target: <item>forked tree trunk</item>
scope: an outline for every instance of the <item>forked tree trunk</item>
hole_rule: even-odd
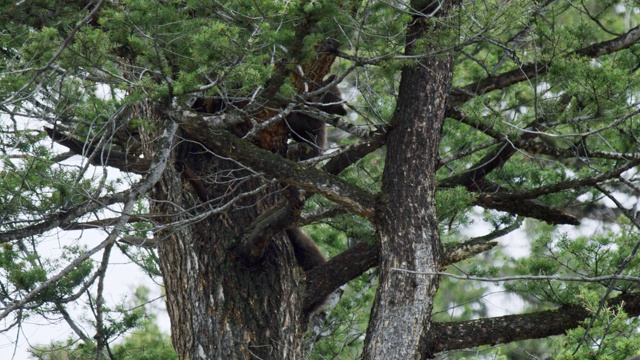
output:
[[[164,218],[156,219],[162,228],[154,234],[158,244],[159,259],[166,291],[168,312],[171,320],[172,343],[181,359],[300,359],[301,341],[304,329],[301,312],[304,290],[304,275],[296,263],[288,241],[281,234],[270,240],[260,263],[250,265],[237,253],[236,244],[257,215],[277,202],[282,193],[277,185],[269,185],[254,194],[246,194],[265,185],[266,180],[230,161],[220,158],[193,142],[176,140],[165,173],[151,194],[150,211],[155,214],[167,214]],[[190,179],[182,174],[185,167],[200,175],[199,181],[209,189],[211,202],[204,205],[193,190]],[[156,128],[161,129],[162,116],[156,107],[149,106],[138,110],[146,113],[139,116],[145,119],[157,119]],[[221,213],[214,212],[204,216],[208,211],[231,201],[233,205]],[[145,142],[152,145],[145,152],[148,157],[153,150],[153,136]]]
[[[301,341],[305,326],[303,317],[304,275],[297,265],[288,241],[282,233],[269,240],[259,264],[249,264],[238,249],[240,239],[258,216],[281,200],[284,193],[278,184],[268,184],[262,177],[230,160],[220,158],[194,141],[175,141],[167,169],[151,195],[151,213],[168,215],[156,220],[163,226],[155,233],[166,291],[168,312],[171,319],[173,344],[180,357],[186,359],[297,359],[301,357]],[[393,118],[394,127],[389,137],[378,225],[381,242],[380,281],[365,342],[363,359],[419,359],[426,348],[433,300],[438,284],[438,277],[423,273],[436,271],[441,254],[435,215],[435,171],[441,130],[452,73],[452,56],[424,57],[403,70],[397,108]],[[412,53],[417,42],[429,32],[430,19],[416,17],[408,29],[407,52]],[[160,130],[165,119],[160,110],[151,106],[141,108],[137,118],[148,119]],[[203,205],[193,184],[184,173],[185,169],[199,176],[198,182],[206,188],[210,201]],[[147,134],[145,156],[151,159],[153,151],[153,134]],[[231,202],[232,206],[219,213],[211,210]],[[421,53],[432,51],[428,46]]]
[[[388,138],[385,166],[383,177],[382,197],[378,232],[381,238],[381,263],[379,267],[379,283],[368,328],[363,359],[421,359],[427,346],[433,300],[439,283],[438,276],[424,274],[437,272],[442,252],[438,232],[435,208],[435,174],[442,127],[452,75],[452,57],[448,55],[424,57],[402,70],[398,101],[392,122],[393,128]],[[416,17],[408,30],[406,52],[411,55],[413,51],[429,54],[438,50],[434,48],[415,49],[428,31],[433,20],[426,17]],[[427,14],[433,11],[415,5],[419,2],[413,1],[414,9],[424,9],[423,13]],[[441,12],[449,6],[442,4]]]

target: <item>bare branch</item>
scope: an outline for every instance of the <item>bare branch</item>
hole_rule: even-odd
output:
[[[157,240],[155,239],[144,238],[135,236],[123,236],[119,241],[130,245],[147,248],[153,248],[156,246]]]
[[[95,359],[100,360],[102,354],[105,349],[106,344],[104,330],[103,306],[104,300],[103,294],[104,288],[104,281],[109,263],[109,259],[115,240],[105,246],[100,266],[98,270],[99,277],[98,278],[98,283],[96,293],[96,307],[95,311],[96,321],[96,335],[93,337],[97,340],[96,347],[96,354]]]
[[[341,286],[356,278],[368,270],[378,265],[380,260],[380,243],[372,239],[359,242],[340,254],[332,258],[324,264],[307,272],[308,285],[304,305],[305,309],[323,299],[335,291]],[[490,241],[496,237],[502,236],[517,227],[519,223],[517,222],[511,226],[488,235],[484,237],[476,238],[448,248],[439,267],[443,268],[450,264],[466,259],[493,248],[498,244]]]
[[[467,321],[444,323],[435,323],[431,324],[430,348],[426,350],[425,358],[428,358],[439,352],[488,345],[502,344],[520,340],[543,338],[563,334],[568,330],[579,326],[590,314],[587,310],[579,306],[571,305],[565,305],[557,309],[537,312],[529,314],[511,315]],[[623,294],[610,301],[607,306],[614,307],[622,304],[623,309],[628,315],[635,317],[640,315],[640,294]]]
[[[553,275],[516,275],[500,277],[483,277],[468,275],[461,275],[444,272],[419,272],[412,270],[397,268],[392,268],[392,270],[404,273],[427,275],[435,275],[448,277],[461,280],[467,280],[485,282],[502,282],[526,280],[537,281],[537,280],[552,281],[577,282],[592,283],[608,283],[614,280],[620,280],[636,282],[640,283],[640,277],[634,276],[619,275],[619,274],[592,277],[586,276],[577,276],[573,277],[569,276]]]
[[[488,77],[475,83],[453,90],[448,106],[451,108],[461,105],[473,97],[496,90],[505,88],[520,82],[530,80],[536,77],[547,74],[552,63],[530,63],[522,66],[518,69],[512,70],[493,77]],[[633,45],[640,40],[640,25],[623,34],[613,39],[594,44],[567,54],[567,56],[580,56],[593,58],[613,53],[627,48]]]
[[[136,157],[128,154],[110,150],[104,156],[94,157],[91,159],[91,163],[98,166],[110,166],[121,170],[138,174],[144,174],[149,170],[150,164],[150,160]],[[93,153],[97,150],[92,146],[77,140],[69,136],[50,128],[44,128],[51,139],[68,148],[76,154],[81,155],[88,153]]]
[[[373,219],[375,199],[373,195],[339,178],[335,177],[315,168],[302,168],[299,164],[281,157],[258,147],[245,140],[239,139],[224,130],[211,128],[205,121],[181,122],[180,127],[208,148],[213,149],[221,155],[230,157],[250,168],[276,178],[286,184],[292,185],[305,190],[320,194],[333,201],[368,219]]]
[[[160,178],[165,169],[168,160],[172,142],[177,128],[177,124],[171,121],[166,121],[166,126],[163,132],[160,136],[161,145],[152,162],[152,170],[129,191],[123,193],[124,202],[123,215],[115,225],[113,230],[103,242],[79,256],[71,262],[57,274],[49,278],[18,301],[16,301],[5,309],[0,315],[0,320],[6,317],[15,310],[21,308],[36,297],[43,290],[60,280],[71,271],[89,258],[114,242],[122,232],[137,199],[141,195],[147,192]],[[6,235],[6,233],[0,235]]]
[[[580,221],[572,215],[566,213],[562,210],[548,206],[535,199],[522,199],[515,201],[500,196],[501,192],[495,193],[483,193],[477,196],[474,200],[474,204],[487,208],[519,215],[544,221],[550,224],[562,224],[579,225]]]

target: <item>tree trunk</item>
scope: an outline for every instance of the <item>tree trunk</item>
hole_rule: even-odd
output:
[[[268,241],[264,254],[259,263],[249,264],[237,250],[240,239],[258,215],[276,203],[283,194],[278,185],[268,184],[264,178],[230,160],[221,158],[194,142],[182,141],[173,145],[170,161],[164,175],[151,194],[150,207],[152,213],[167,215],[157,220],[160,226],[154,237],[158,240],[159,260],[166,292],[173,344],[179,356],[184,359],[299,359],[304,325],[302,311],[304,296],[304,274],[297,265],[288,241],[281,233]],[[164,120],[155,106],[147,106],[140,118]],[[206,188],[211,200],[204,202],[198,196],[193,179]],[[233,204],[223,211],[210,211],[225,204]],[[153,145],[146,150],[145,158],[154,150]],[[199,179],[184,175],[198,173]]]
[[[423,274],[437,271],[442,252],[441,244],[439,240],[435,210],[435,175],[441,132],[452,75],[452,57],[448,55],[438,56],[427,56],[404,68],[402,72],[398,101],[392,122],[394,130],[389,134],[383,182],[378,228],[381,239],[381,262],[379,266],[379,283],[365,340],[364,359],[418,359],[422,357],[428,344],[431,312],[439,280],[437,276]],[[422,39],[429,29],[429,18],[416,16],[408,31],[406,52],[411,55],[415,50],[415,42]],[[428,54],[436,49],[428,47],[420,51]]]

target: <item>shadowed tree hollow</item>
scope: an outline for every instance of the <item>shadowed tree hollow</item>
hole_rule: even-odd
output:
[[[463,348],[485,356],[519,358],[518,351],[566,359],[627,357],[640,351],[636,316],[640,315],[637,202],[639,150],[640,18],[630,2],[618,1],[335,1],[68,1],[63,6],[45,0],[5,4],[0,6],[0,101],[2,166],[0,170],[0,317],[11,331],[32,316],[61,317],[83,345],[67,344],[70,352],[82,350],[96,359],[122,359],[110,344],[139,321],[132,311],[111,304],[105,286],[113,253],[124,255],[163,285],[174,351],[182,359],[291,359],[314,358],[415,359],[468,357]],[[508,315],[492,313],[484,298],[498,288],[525,304]],[[80,302],[88,305],[91,321],[66,310]],[[47,241],[56,236],[62,244],[59,256],[48,256]],[[563,335],[562,341],[517,342]],[[526,249],[514,255],[511,242],[523,243]]]

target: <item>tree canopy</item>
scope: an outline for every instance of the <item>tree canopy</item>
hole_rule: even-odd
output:
[[[19,327],[31,317],[62,318],[75,333],[68,350],[94,358],[120,359],[136,338],[116,347],[111,343],[133,328],[145,325],[142,314],[110,300],[103,287],[113,254],[124,254],[154,280],[163,283],[176,353],[179,358],[342,358],[389,359],[478,356],[514,358],[552,356],[562,359],[622,359],[639,353],[640,218],[638,212],[640,149],[640,15],[637,1],[496,0],[492,1],[332,1],[217,0],[213,1],[40,1],[0,2],[0,318],[3,332]],[[302,226],[330,261],[304,272],[285,230]],[[523,308],[497,317],[485,297],[498,288],[523,302]],[[304,136],[297,135],[294,120],[323,124],[329,131],[326,149],[319,149],[318,130]],[[89,317],[68,312],[78,302],[89,304]],[[317,315],[308,312],[330,295],[335,301]],[[52,257],[44,250],[56,238],[62,250]],[[516,255],[509,246],[516,240],[527,248]],[[292,157],[296,145],[311,156]]]

